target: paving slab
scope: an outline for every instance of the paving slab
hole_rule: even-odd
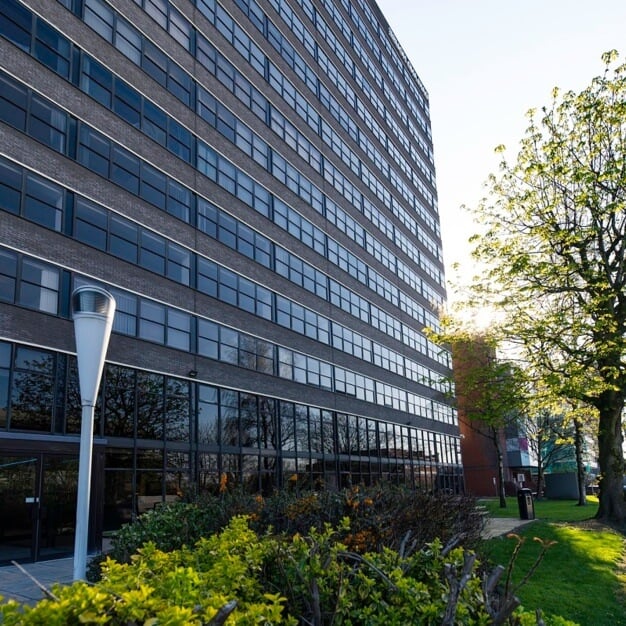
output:
[[[15,565],[0,566],[0,595],[3,603],[11,599],[31,605],[46,597],[39,584],[49,590],[54,583],[70,584],[73,580],[73,557],[34,562],[33,563],[19,564],[24,571]]]
[[[530,520],[524,520],[516,518],[503,518],[489,517],[486,520],[482,535],[483,539],[490,539],[495,537],[502,536],[515,531],[520,528],[535,521],[534,519]]]

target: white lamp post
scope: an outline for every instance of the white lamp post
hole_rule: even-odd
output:
[[[87,552],[93,437],[96,398],[102,373],[115,311],[115,300],[111,294],[98,286],[82,286],[72,292],[72,316],[74,324],[79,382],[82,409],[77,498],[73,578],[76,580],[85,579]]]

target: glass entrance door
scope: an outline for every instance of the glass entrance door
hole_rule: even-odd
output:
[[[39,560],[72,554],[74,545],[78,461],[77,457],[41,454],[14,456],[0,454],[0,564],[15,560],[19,562]]]
[[[43,455],[42,464],[41,496],[39,518],[39,533],[36,560],[53,558],[72,554],[74,549],[78,469],[78,459],[74,457]]]
[[[40,463],[38,456],[0,456],[0,562],[33,560],[36,552],[36,535],[37,521],[39,514],[39,492],[38,485]]]

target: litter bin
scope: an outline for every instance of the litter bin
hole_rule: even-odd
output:
[[[517,491],[517,494],[520,519],[528,520],[535,519],[534,504],[531,490],[527,488],[522,488]]]

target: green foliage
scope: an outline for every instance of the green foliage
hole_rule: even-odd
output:
[[[209,624],[228,603],[235,600],[237,605],[225,623],[246,626],[261,624],[296,624],[295,620],[284,613],[284,600],[279,593],[265,591],[260,576],[267,553],[269,539],[261,540],[249,529],[245,518],[234,518],[223,532],[201,540],[194,549],[186,548],[163,553],[149,542],[133,556],[130,563],[118,563],[108,558],[102,566],[102,579],[92,587],[80,581],[68,587],[56,586],[52,590],[57,599],[44,599],[32,608],[12,602],[0,606],[0,623],[8,625],[39,625],[102,624],[131,626],[135,624],[176,626]]]
[[[462,548],[443,547],[439,539],[407,555],[387,548],[361,555],[349,550],[339,539],[350,530],[347,518],[336,527],[328,524],[305,535],[259,535],[251,529],[245,517],[234,517],[220,533],[202,539],[194,546],[163,553],[149,542],[132,557],[130,563],[118,563],[108,558],[102,569],[102,580],[91,586],[79,581],[68,587],[54,586],[55,599],[46,599],[31,608],[11,602],[0,606],[0,624],[11,626],[102,624],[113,626],[208,625],[227,624],[249,626],[254,624],[344,626],[365,624],[369,626],[442,625],[532,624],[521,610],[511,613],[516,603],[504,602],[512,609],[504,615],[508,621],[496,618],[499,611],[479,574],[475,554]],[[546,624],[564,626],[567,622],[548,620]]]
[[[617,626],[626,624],[626,613],[624,609],[624,580],[618,578],[619,564],[626,551],[626,544],[623,536],[609,529],[586,524],[579,526],[553,522],[536,521],[518,530],[517,534],[527,541],[516,559],[516,566],[512,574],[512,584],[517,584],[529,569],[541,548],[534,538],[539,537],[545,542],[556,542],[547,553],[527,584],[516,593],[525,607],[540,606],[546,615],[559,614],[581,624],[592,624],[596,626]],[[508,563],[516,546],[516,541],[506,537],[500,537],[487,541],[481,551],[484,559],[496,563]],[[568,506],[573,509],[586,507],[574,507],[571,501]]]
[[[412,545],[420,546],[437,538],[445,542],[457,535],[463,535],[463,545],[472,546],[479,540],[482,522],[476,511],[474,498],[450,494],[417,492],[400,486],[387,485],[372,487],[356,487],[339,491],[300,492],[283,490],[265,498],[240,492],[226,492],[218,496],[204,496],[193,502],[170,503],[144,514],[134,523],[123,526],[113,537],[110,556],[120,562],[128,562],[131,556],[146,542],[152,542],[161,550],[166,551],[192,545],[202,537],[208,536],[225,527],[232,517],[243,514],[248,515],[253,529],[263,533],[271,528],[275,532],[291,534],[306,533],[312,528],[322,530],[327,522],[336,527],[343,518],[350,520],[350,530],[345,530],[342,539],[351,550],[361,552],[380,549],[384,546],[397,550],[409,533]],[[102,556],[90,563],[89,580],[97,580]]]
[[[576,500],[555,500],[542,498],[534,501],[535,517],[543,521],[568,522],[576,522],[584,520],[589,520],[595,516],[598,508],[598,497],[589,495],[585,506],[579,506]],[[498,499],[492,498],[480,499],[479,504],[485,507],[492,517],[508,517],[515,518],[519,517],[519,511],[517,497],[507,497],[507,508],[500,508]]]
[[[597,427],[601,492],[599,517],[621,522],[626,518],[622,486],[624,472],[622,414],[626,398],[626,267],[626,134],[626,65],[617,63],[617,54],[613,51],[604,55],[605,71],[579,93],[554,91],[551,105],[529,113],[529,125],[512,162],[503,157],[499,174],[490,176],[487,196],[473,212],[483,226],[481,234],[473,237],[474,257],[482,270],[472,286],[472,305],[487,306],[498,311],[500,338],[515,345],[518,357],[529,364],[529,368],[552,392],[571,401],[575,407],[580,403],[596,408],[599,420]]]

